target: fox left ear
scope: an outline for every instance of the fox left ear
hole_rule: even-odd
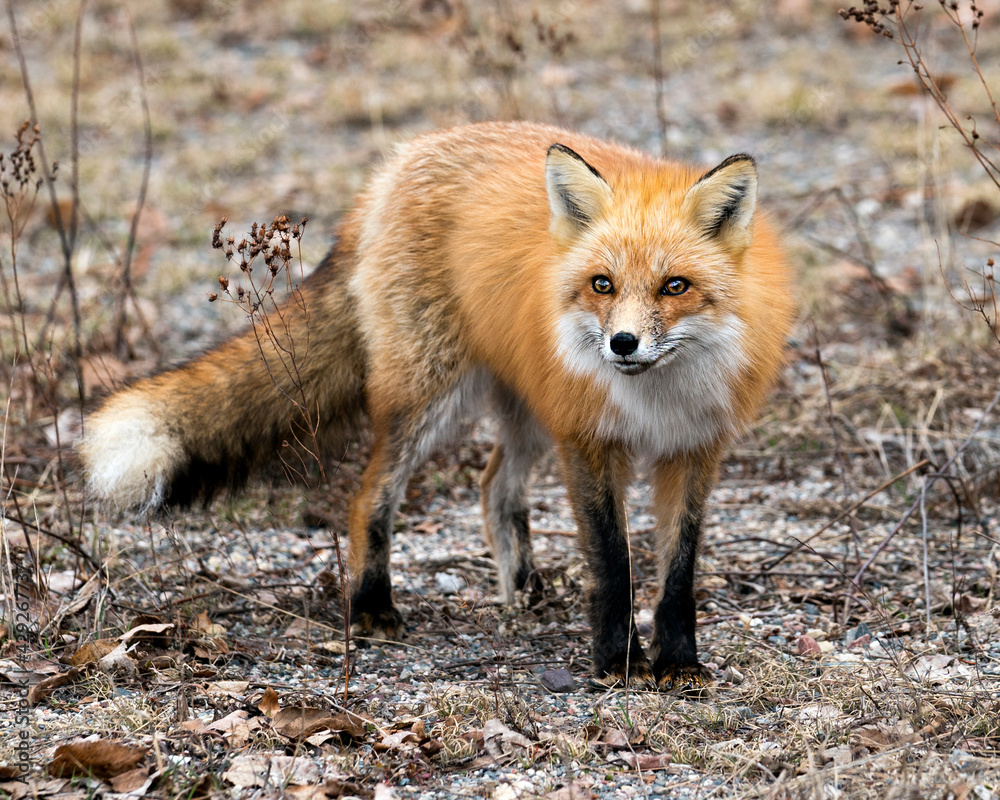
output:
[[[701,228],[705,236],[717,239],[724,248],[735,252],[742,251],[750,244],[752,221],[756,204],[758,181],[755,161],[750,155],[738,154],[730,157],[701,177],[687,193],[683,207],[685,214]]]
[[[611,199],[611,188],[599,173],[580,156],[568,147],[558,143],[550,146],[547,153],[545,168],[546,184],[550,209],[550,231],[559,239],[570,240],[603,214]]]

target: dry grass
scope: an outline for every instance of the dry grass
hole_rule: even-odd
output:
[[[4,624],[0,674],[10,689],[68,676],[23,714],[16,692],[0,701],[1,762],[19,764],[18,733],[28,735],[33,792],[77,797],[105,790],[102,783],[41,784],[57,744],[89,735],[146,747],[144,794],[163,798],[266,795],[371,796],[380,780],[400,795],[453,791],[528,798],[571,785],[580,792],[713,797],[996,797],[1000,754],[1000,626],[998,622],[1000,450],[995,413],[983,417],[996,391],[997,342],[975,301],[991,297],[975,279],[997,248],[997,192],[896,63],[893,46],[839,21],[833,1],[693,5],[661,0],[663,121],[656,116],[648,3],[628,3],[616,15],[591,0],[560,2],[235,3],[153,3],[136,20],[155,155],[132,263],[137,301],[129,306],[124,330],[133,361],[115,358],[116,297],[142,173],[145,124],[126,15],[119,3],[91,0],[83,19],[79,84],[79,234],[72,256],[81,319],[79,359],[68,292],[51,299],[65,262],[44,194],[17,222],[19,302],[14,292],[9,217],[0,224],[5,313],[0,330],[4,407],[2,529]],[[489,561],[478,536],[476,479],[489,451],[488,424],[415,477],[398,520],[397,590],[411,628],[405,641],[356,650],[349,697],[341,697],[340,585],[334,549],[366,443],[327,465],[326,491],[304,491],[281,481],[167,520],[116,520],[86,505],[68,457],[79,423],[79,400],[205,344],[244,320],[206,302],[219,289],[208,243],[217,218],[311,217],[302,252],[306,270],[323,255],[323,234],[351,201],[373,159],[395,140],[432,127],[500,116],[550,120],[705,162],[742,149],[759,154],[766,204],[784,226],[801,274],[803,312],[785,383],[758,429],[735,449],[712,501],[698,595],[702,656],[717,680],[703,698],[602,690],[588,683],[581,567],[551,460],[539,470],[532,521],[549,591],[539,608],[507,612],[494,600]],[[75,5],[45,3],[16,9],[48,156],[59,159],[59,208],[72,213],[70,106]],[[930,8],[925,32],[936,44],[953,107],[977,119],[986,145],[996,141],[978,74],[958,70],[964,48],[948,38],[949,22]],[[15,131],[28,113],[9,30],[0,43],[0,131]],[[634,559],[641,610],[650,608],[653,559],[643,492],[633,492]],[[268,689],[281,705],[349,715],[305,740],[276,722]],[[578,690],[556,695],[540,686],[543,669],[570,670]],[[971,239],[955,231],[975,199],[986,201],[985,224]],[[280,752],[313,770],[260,782]],[[990,5],[980,46],[1000,36]],[[116,656],[122,635],[140,625],[168,626],[136,633]],[[73,652],[94,655],[68,675]],[[19,798],[25,784],[10,781],[0,790]],[[23,606],[31,629],[15,627]]]

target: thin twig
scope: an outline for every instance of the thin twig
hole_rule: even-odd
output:
[[[761,568],[758,574],[762,576],[766,573],[770,573],[779,564],[844,518],[852,514],[876,495],[888,488],[898,481],[915,471],[931,464],[929,460],[926,459],[910,467],[904,471],[890,478],[852,505],[830,520],[803,540],[797,540],[795,544],[779,557]]]
[[[131,221],[129,235],[122,259],[121,282],[116,300],[117,311],[116,316],[115,350],[121,360],[128,360],[131,354],[126,334],[126,304],[130,298],[137,307],[132,278],[131,266],[135,248],[138,228],[147,193],[153,153],[152,133],[144,70],[134,20],[128,5],[123,3],[128,20],[133,59],[139,82],[139,96],[143,115],[144,137],[143,172],[135,209]]]
[[[50,169],[43,141],[39,139],[38,144],[41,163],[41,172],[49,191],[50,203],[61,243],[64,261],[63,279],[70,292],[75,336],[74,348],[75,366],[78,373],[82,357],[81,340],[81,319],[78,296],[72,266],[74,246],[63,218],[56,193],[53,173]],[[11,38],[18,60],[24,90],[33,123],[41,124],[31,86],[29,73],[18,30],[12,0],[7,0],[6,5],[11,31]]]
[[[985,409],[969,435],[938,472],[925,478],[926,485],[922,492],[927,490],[939,479],[946,477],[947,471],[961,456],[975,438],[986,419],[1000,400],[1000,391],[998,391]],[[921,501],[919,496],[910,507],[896,526],[883,540],[865,563],[854,576],[851,583],[860,588],[860,581],[864,574],[919,506]]]

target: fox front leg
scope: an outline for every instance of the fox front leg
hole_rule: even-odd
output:
[[[651,644],[652,668],[659,689],[701,688],[708,683],[708,673],[698,661],[695,632],[696,614],[694,595],[694,572],[704,510],[717,470],[717,455],[711,458],[681,459],[657,464],[651,474],[657,518],[657,548],[660,588],[654,616],[654,631]]]
[[[633,615],[634,596],[632,586],[623,490],[629,474],[629,466],[624,455],[609,448],[591,449],[564,444],[560,448],[566,474],[565,478],[578,527],[580,541],[590,576],[590,585],[587,604],[592,633],[593,676],[602,683],[641,686],[652,685],[653,674],[639,639]]]

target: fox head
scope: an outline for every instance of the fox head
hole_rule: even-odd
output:
[[[753,158],[736,154],[701,176],[687,168],[651,161],[618,169],[610,182],[573,150],[556,143],[548,149],[545,172],[550,214],[550,231],[561,254],[558,277],[560,351],[574,371],[605,371],[608,365],[624,375],[636,375],[709,350],[731,349],[733,367],[740,359],[741,324],[736,312],[739,295],[741,257],[752,241],[758,178]]]

